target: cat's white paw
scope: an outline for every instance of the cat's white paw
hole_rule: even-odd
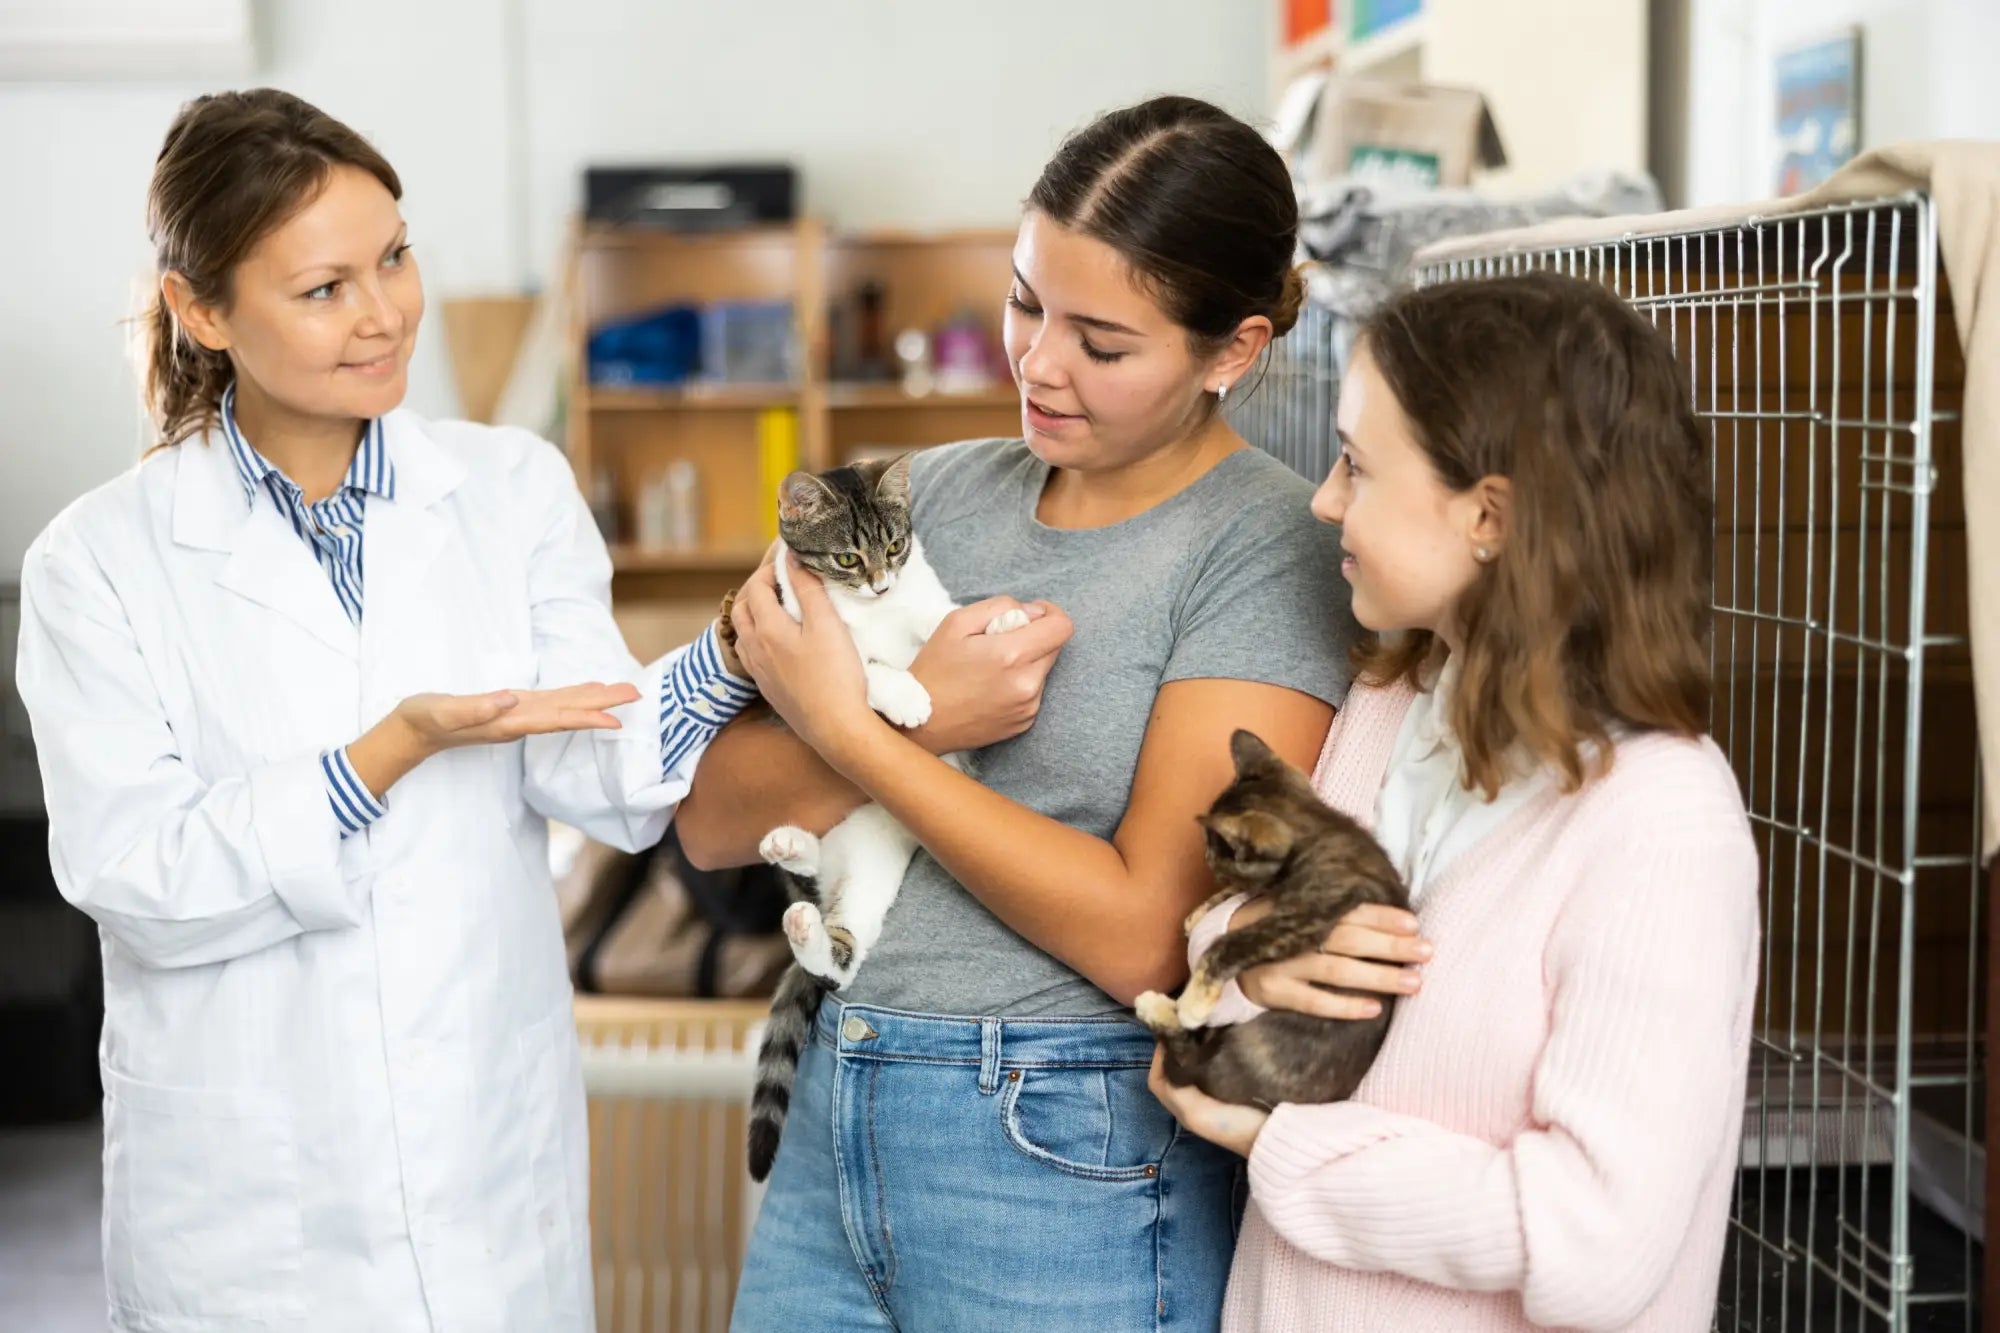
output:
[[[783,916],[783,928],[796,960],[805,971],[821,980],[834,981],[836,971],[831,952],[831,943],[819,908],[811,903],[800,902],[791,905]]]
[[[794,826],[781,826],[768,832],[759,843],[759,854],[764,861],[799,876],[810,878],[817,877],[820,866],[820,846],[818,838],[808,831]]]
[[[1177,1007],[1171,997],[1156,991],[1147,991],[1136,998],[1135,1011],[1140,1020],[1147,1025],[1149,1029],[1175,1031],[1181,1028]]]
[[[994,635],[1013,631],[1024,627],[1030,623],[1030,619],[1024,610],[1016,608],[1005,611],[992,619],[985,628],[985,634]]]
[[[929,720],[932,709],[931,698],[921,683],[907,672],[871,674],[868,701],[871,707],[896,726],[906,728],[919,727]]]
[[[788,907],[782,918],[783,930],[795,951],[807,947],[818,934],[823,933],[823,921],[819,909],[813,904],[805,902],[795,902]]]

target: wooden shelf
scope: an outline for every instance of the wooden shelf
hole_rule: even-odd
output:
[[[775,223],[704,231],[698,230],[685,231],[639,226],[584,225],[578,229],[577,238],[582,247],[592,249],[628,249],[736,246],[795,242],[800,228],[796,223]]]
[[[718,385],[692,384],[675,386],[636,386],[628,387],[593,385],[587,388],[584,406],[594,411],[725,410],[738,411],[799,405],[803,393],[797,385]]]
[[[621,514],[635,513],[647,488],[678,462],[693,465],[698,479],[700,549],[644,548],[628,542],[612,548],[615,598],[624,622],[642,626],[650,644],[700,627],[720,596],[757,565],[782,476],[796,468],[819,471],[856,458],[1020,431],[1018,395],[1007,379],[974,393],[909,396],[897,382],[828,383],[827,368],[859,331],[858,293],[871,284],[883,293],[876,326],[885,339],[904,328],[935,329],[971,311],[997,342],[1015,226],[832,232],[810,216],[793,224],[695,233],[572,225],[566,279],[569,300],[567,445],[570,462],[587,494],[608,488]],[[790,301],[798,340],[797,382],[756,384],[597,385],[587,382],[589,336],[603,321],[672,305],[746,300]]]
[[[935,230],[886,228],[840,233],[830,236],[830,244],[836,247],[881,247],[930,245],[952,247],[1005,246],[1011,248],[1018,237],[1018,228],[944,228]]]
[[[766,546],[738,546],[688,549],[643,547],[629,543],[619,543],[609,547],[614,572],[655,572],[664,573],[751,570],[759,563]]]
[[[1011,383],[998,385],[975,393],[957,393],[935,392],[924,395],[911,395],[894,382],[848,382],[830,384],[827,389],[828,406],[834,409],[887,409],[901,408],[947,410],[955,408],[980,409],[1019,406],[1018,392]]]

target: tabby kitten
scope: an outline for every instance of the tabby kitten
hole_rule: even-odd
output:
[[[927,562],[912,529],[908,455],[889,463],[874,462],[788,476],[779,490],[779,530],[784,546],[821,579],[864,664],[869,706],[900,727],[918,727],[930,718],[931,698],[907,668],[942,620],[956,607]],[[793,825],[772,829],[759,844],[762,857],[785,872],[796,899],[783,920],[796,959],[777,988],[760,1056],[748,1134],[752,1178],[765,1180],[774,1159],[800,1054],[824,991],[848,985],[877,939],[918,843],[885,809],[873,803],[860,807],[821,838]],[[784,606],[796,619],[800,613],[782,551],[776,569]],[[986,633],[1003,633],[1027,624],[1025,613],[1010,610],[987,624]],[[964,757],[948,755],[945,761],[964,770]]]
[[[1273,904],[1269,916],[1221,936],[1197,962],[1179,1001],[1153,991],[1138,997],[1137,1013],[1165,1047],[1164,1076],[1176,1086],[1193,1085],[1221,1101],[1243,1105],[1312,1104],[1344,1100],[1358,1087],[1386,1036],[1394,998],[1380,995],[1381,1014],[1362,1020],[1329,1019],[1276,1008],[1242,1024],[1203,1029],[1225,984],[1247,969],[1316,951],[1336,924],[1353,908],[1373,902],[1408,908],[1407,890],[1385,852],[1359,823],[1321,803],[1307,779],[1249,731],[1237,730],[1230,743],[1237,776],[1199,820],[1205,830],[1206,858],[1221,891],[1186,920],[1188,932],[1210,910],[1237,893],[1265,894]]]

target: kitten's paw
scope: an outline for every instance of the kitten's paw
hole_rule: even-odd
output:
[[[1221,996],[1222,984],[1198,969],[1181,995],[1177,1008],[1180,1027],[1191,1029],[1200,1028],[1214,1011]]]
[[[812,903],[793,903],[783,916],[783,928],[796,960],[807,973],[824,982],[837,984],[839,970],[833,960],[831,943],[820,909]]]
[[[1029,624],[1030,620],[1025,611],[1017,608],[1006,611],[992,619],[985,628],[985,633],[989,635],[1001,634],[1022,628]]]
[[[816,836],[805,830],[794,826],[781,826],[768,832],[759,843],[759,854],[764,861],[799,877],[816,878],[820,867],[820,844]]]
[[[1193,910],[1183,921],[1183,936],[1191,937],[1199,924],[1208,914],[1221,906],[1236,894],[1234,890],[1224,890],[1215,894]]]
[[[1164,994],[1156,991],[1148,991],[1136,998],[1135,1011],[1139,1019],[1150,1029],[1156,1032],[1170,1032],[1182,1030],[1177,1008],[1173,1000]]]
[[[914,728],[923,725],[931,715],[932,703],[928,693],[920,682],[906,672],[873,676],[870,681],[868,702],[873,709],[899,728]]]
[[[782,917],[782,924],[784,932],[795,951],[808,947],[813,939],[823,932],[823,920],[819,909],[811,903],[798,902],[790,905]]]

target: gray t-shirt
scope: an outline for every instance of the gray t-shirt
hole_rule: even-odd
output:
[[[1347,654],[1355,632],[1339,564],[1337,532],[1309,514],[1310,484],[1255,448],[1232,453],[1185,490],[1135,518],[1104,528],[1071,531],[1044,526],[1034,515],[1049,469],[1017,439],[961,443],[922,452],[913,461],[914,524],[928,560],[960,604],[999,594],[1053,602],[1071,616],[1076,629],[1048,678],[1036,724],[1024,735],[981,751],[974,774],[988,787],[1038,812],[1108,841],[1122,819],[1155,696],[1164,683],[1197,677],[1279,684],[1338,705],[1348,686]],[[883,1007],[962,1015],[1098,1015],[1125,1011],[1098,987],[1000,922],[925,851],[918,851],[879,941],[842,998]]]

